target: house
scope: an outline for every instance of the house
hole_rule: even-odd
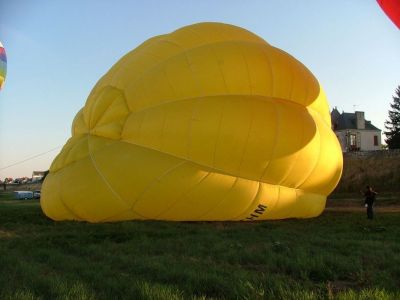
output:
[[[365,120],[364,112],[360,111],[356,111],[353,113],[339,112],[336,107],[331,111],[332,127],[341,145],[343,152],[356,151],[366,151],[381,150],[381,130],[373,125],[369,120]]]

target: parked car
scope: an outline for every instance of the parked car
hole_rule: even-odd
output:
[[[14,193],[14,197],[17,199],[22,199],[20,200],[25,199],[25,200],[28,199],[33,199],[34,196],[32,195],[35,194],[31,191],[15,191]]]
[[[36,199],[40,199],[41,193],[41,191],[39,190],[35,190],[37,191],[33,191],[33,198]]]

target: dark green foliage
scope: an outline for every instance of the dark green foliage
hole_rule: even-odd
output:
[[[400,219],[397,213],[378,214],[375,221],[367,221],[363,213],[324,213],[321,217],[312,219],[249,223],[209,222],[128,222],[101,224],[93,224],[74,222],[53,222],[42,215],[38,202],[7,200],[4,194],[0,194],[0,299],[337,299],[395,299],[400,297],[399,289],[400,275]]]
[[[389,119],[385,123],[385,128],[388,130],[384,132],[386,136],[385,142],[387,143],[389,149],[400,149],[400,86],[398,86],[395,92],[397,94],[393,98],[393,103],[390,104],[391,110],[389,110]]]

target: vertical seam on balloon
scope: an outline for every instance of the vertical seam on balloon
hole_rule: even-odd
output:
[[[259,195],[261,190],[261,185],[263,185],[259,182],[257,182],[258,184],[257,190],[255,194],[250,202],[250,203],[242,213],[238,214],[234,217],[233,216],[232,220],[242,220],[242,216],[246,216],[247,215],[249,211],[251,211],[254,206],[254,204],[258,198]]]
[[[266,48],[263,48],[263,52],[265,56],[268,63],[268,65],[270,73],[270,83],[271,97],[275,97],[274,92],[275,88],[274,72],[270,58]],[[274,47],[270,47],[271,51],[275,50],[274,49]]]
[[[184,160],[166,170],[165,172],[151,181],[141,192],[135,199],[130,207],[131,210],[133,211],[135,205],[140,199],[152,186],[158,182],[161,182],[162,178],[163,178],[168,175],[168,174],[184,164],[188,162]]]
[[[250,95],[253,95],[252,83],[249,68],[248,63],[245,55],[243,51],[241,43],[240,45],[239,43],[238,47],[241,54],[243,58],[244,64],[245,62],[246,72],[247,74],[249,87]]]
[[[141,140],[141,139],[142,133],[141,135],[143,123],[145,122],[145,119],[147,115],[147,112],[145,111],[142,116],[141,121],[140,119],[139,129],[138,127],[137,141],[140,142]]]
[[[184,56],[189,69],[191,74],[193,78],[193,82],[197,85],[199,95],[202,96],[204,95],[200,84],[198,80],[196,80],[196,76],[194,71],[193,70],[188,54],[187,55],[188,49],[184,47],[173,41],[169,40],[167,42],[175,45],[179,48],[183,50],[176,55],[175,54],[176,57],[180,55]],[[197,101],[197,102],[192,109],[192,115],[188,125],[188,140],[186,146],[186,157],[188,158],[190,157],[189,153],[190,153],[191,142],[192,128],[192,124],[194,117],[195,112],[197,109],[199,101]],[[199,98],[201,97],[196,97]]]
[[[65,207],[68,212],[71,213],[72,216],[78,220],[84,220],[84,218],[82,218],[63,201],[63,199],[62,194],[63,196],[62,187],[62,182],[60,179],[59,188],[60,190],[59,195],[61,204]]]
[[[296,165],[300,155],[300,151],[297,151],[295,154],[294,160],[290,165],[285,175],[278,183],[278,185],[282,185],[282,183],[284,183],[291,174],[291,173]],[[300,122],[298,123],[302,125],[302,129],[300,141],[300,146],[302,145],[304,138],[304,122]],[[300,147],[299,148],[300,150]]]
[[[207,179],[212,172],[208,171],[206,175],[204,176],[195,184],[181,195],[167,207],[161,212],[155,216],[154,215],[154,219],[160,218],[163,215],[169,211],[177,204],[181,201],[183,200],[183,198],[189,194],[198,186],[205,180]]]
[[[255,103],[256,102],[252,101],[253,104],[252,115],[250,123],[248,130],[247,135],[240,162],[239,161],[238,171],[239,176],[245,154],[247,149],[249,138],[253,123],[254,119],[255,109]],[[239,45],[239,49],[242,55],[243,59],[243,60],[245,63],[248,79],[250,94],[251,96],[253,93],[251,79],[250,75],[249,68],[247,61],[242,49],[241,45]]]
[[[212,166],[214,169],[215,165],[216,157],[217,148],[219,143],[221,131],[222,121],[224,113],[227,100],[228,99],[224,98],[222,108],[218,125],[217,134],[216,142],[215,142],[213,154],[213,161]]]
[[[143,123],[145,123],[145,120],[147,116],[147,111],[145,111],[143,115],[143,117],[140,123],[138,131],[138,140],[141,140],[142,135],[142,131]],[[143,91],[143,95],[145,95],[146,97],[147,91],[149,89],[146,89],[146,85],[145,84],[142,90]],[[158,104],[154,106],[157,107],[162,105],[162,103],[158,103]],[[135,113],[133,112],[132,112],[133,114]]]
[[[301,216],[292,213],[297,210],[296,206],[298,203],[297,193],[297,189],[290,189],[290,191],[294,190],[294,199],[295,199],[293,204],[291,205],[289,210],[288,211],[285,215],[286,218],[299,217]]]
[[[215,44],[211,44],[210,47],[214,56],[216,63],[217,61],[218,70],[219,70],[223,80],[225,88],[226,93],[229,94],[229,87],[228,87],[224,73],[218,60],[218,57],[215,51]]]
[[[163,120],[161,132],[160,141],[160,151],[162,151],[163,150],[164,140],[165,125],[166,123],[168,112],[166,108],[164,106],[163,113]]]
[[[200,98],[193,104],[192,113],[192,115],[189,124],[189,135],[187,145],[187,150],[186,157],[188,158],[192,157],[190,156],[192,145],[192,130],[193,122],[195,119],[195,112],[197,112],[199,106],[201,101]]]
[[[164,112],[163,116],[163,120],[161,132],[160,141],[160,148],[162,151],[164,142],[163,144],[165,127],[167,116],[166,107],[164,107],[163,112]],[[177,93],[174,88],[168,76],[168,74],[165,69],[166,68],[162,68],[164,75],[165,76],[170,87],[174,95],[177,96]],[[160,104],[161,106],[161,103]]]
[[[274,104],[274,107],[276,115],[276,122],[277,126],[276,126],[274,143],[270,158],[267,165],[264,169],[260,176],[259,181],[263,181],[262,180],[271,164],[271,162],[274,158],[278,142],[279,137],[278,133],[280,129],[281,126],[280,113],[279,107],[277,106],[275,102],[271,102]]]
[[[278,185],[271,185],[277,188],[277,194],[276,199],[273,206],[271,207],[269,207],[269,212],[271,212],[272,213],[279,204],[281,195],[281,190],[282,186]],[[291,189],[290,187],[289,189]]]
[[[271,96],[268,98],[273,98],[274,96],[274,72],[273,70],[271,61],[269,57],[269,53],[267,53],[267,49],[263,47],[263,53],[267,61],[270,73],[270,84]],[[277,127],[275,131],[275,141],[273,151],[271,152],[271,156],[268,160],[268,162],[261,174],[260,178],[258,179],[261,181],[270,165],[273,157],[276,145],[278,139],[278,135],[277,134],[279,122],[278,118],[277,119]],[[270,102],[274,104],[274,109],[277,116],[278,117],[278,109],[274,101]],[[273,50],[273,46],[269,49]]]
[[[305,139],[305,127],[303,122],[303,127],[301,143],[303,143]],[[296,189],[302,184],[300,184],[296,183],[294,187]],[[296,161],[294,165],[293,166],[296,164],[297,164],[298,159],[299,155],[299,153],[296,157]],[[301,181],[303,182],[307,179],[309,175],[303,178],[306,178]],[[306,109],[307,115],[309,115],[307,108]],[[315,120],[313,118],[313,123],[315,124]],[[314,118],[312,116],[310,117]]]
[[[217,207],[227,199],[230,193],[236,185],[239,179],[237,176],[233,183],[229,189],[218,203],[204,213],[200,215],[195,217],[195,219],[200,220],[210,214],[217,209]],[[228,219],[230,218],[226,218],[224,219]]]
[[[296,188],[301,188],[301,187],[309,178],[314,172],[318,165],[320,159],[322,142],[321,137],[320,131],[318,125],[318,123],[314,121],[314,122],[316,129],[317,134],[318,132],[319,140],[319,148],[318,146],[319,151],[313,167],[309,173],[301,183],[296,186]],[[313,118],[315,117],[313,116],[312,116]]]
[[[213,162],[212,166],[215,167],[216,154],[218,145],[219,143],[221,131],[222,121],[224,115],[227,99],[224,97],[222,109],[218,126],[216,142],[215,141],[213,156]],[[210,47],[217,63],[218,68],[220,72],[224,83],[225,89],[227,94],[229,94],[229,89],[222,69],[218,61],[218,58],[215,52],[214,45],[213,43]]]
[[[294,205],[292,210],[291,213],[292,213],[295,208],[296,210],[297,211],[298,211],[298,207],[296,207],[297,204],[298,206],[301,200],[299,198],[299,190],[294,188],[295,192],[296,205]],[[296,217],[305,218],[306,216],[307,218],[310,213],[310,206],[306,206],[306,211],[302,213],[297,215]]]
[[[120,140],[122,140],[122,136],[125,130],[126,123],[131,113],[130,108],[128,103],[127,98],[125,91],[125,90],[118,89],[117,87],[113,87],[116,89],[120,91],[121,93],[126,106],[127,112],[123,121],[123,124],[121,125],[120,136]]]
[[[249,126],[245,143],[241,157],[238,168],[238,174],[240,177],[241,171],[241,169],[248,145],[250,134],[254,122],[255,108],[255,103],[254,101],[250,101],[253,105],[252,113],[251,118],[251,120]]]
[[[280,196],[280,192],[281,186],[279,185],[275,185],[269,184],[270,186],[278,188],[277,189],[277,194],[276,199],[273,206],[271,207],[270,205],[269,210],[271,212],[272,212],[278,204]]]
[[[195,111],[197,111],[199,103],[200,103],[200,97],[198,97],[198,98],[192,109],[192,114],[191,118],[189,122],[189,126],[188,131],[189,131],[188,136],[187,146],[186,157],[189,158],[190,156],[190,152],[192,141],[192,125],[195,114]],[[197,86],[197,88],[200,90],[198,91],[202,98],[202,96],[206,93],[203,93],[200,83],[196,78],[195,73],[193,70],[192,65],[187,54],[187,51],[185,51],[184,54],[190,71],[193,77],[193,80]]]
[[[291,85],[290,89],[289,98],[291,100],[293,95],[294,89],[294,84],[296,77],[293,70],[294,69],[293,66],[293,61],[289,60],[290,69],[291,79]]]
[[[178,95],[170,80],[168,76],[168,74],[165,69],[165,67],[162,67],[164,68],[160,68],[162,69],[162,73],[163,73],[170,88],[173,94],[176,96]]]
[[[88,141],[87,139],[88,145],[88,151],[90,159],[96,172],[102,180],[106,185],[113,195],[118,199],[125,205],[129,208],[129,206],[127,202],[115,191],[105,177],[100,171],[98,168],[97,164],[91,152],[90,144],[89,139],[90,135],[88,135]],[[105,218],[106,219],[110,217]]]

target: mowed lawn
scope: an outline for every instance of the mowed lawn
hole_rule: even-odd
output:
[[[0,193],[0,299],[400,299],[400,213],[378,213],[374,221],[368,221],[364,212],[326,212],[318,218],[249,223],[213,222],[170,222],[136,221],[116,223],[96,224],[73,222],[54,222],[43,216],[38,200],[13,200],[11,194]]]

